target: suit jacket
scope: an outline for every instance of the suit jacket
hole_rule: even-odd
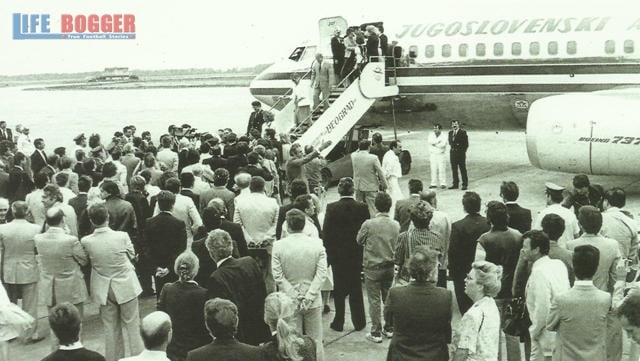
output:
[[[66,186],[66,187],[70,189],[75,193],[73,194],[78,194],[79,191],[78,186],[78,182],[79,178],[78,174],[73,172],[69,169],[68,170],[64,170],[56,173],[52,176],[55,181],[55,178],[58,174],[63,173],[68,175],[68,182]]]
[[[282,235],[283,225],[284,225],[286,213],[290,210],[294,208],[294,203],[290,203],[280,207],[278,214],[278,217],[276,225],[276,239],[280,239]],[[317,215],[314,214],[311,218],[314,224],[318,230],[321,237],[322,237],[321,226],[318,219]]]
[[[295,233],[274,243],[272,257],[272,271],[274,279],[279,289],[289,295],[295,301],[300,296],[312,301],[310,307],[314,308],[323,306],[320,292],[327,276],[326,252],[321,239],[309,237],[302,233]]]
[[[380,45],[379,38],[378,36],[374,34],[370,34],[367,38],[366,45],[366,53],[367,57],[366,61],[369,61],[369,57],[374,56],[378,56],[380,55],[379,50]],[[370,59],[373,61],[377,61],[380,59],[373,58],[375,59]]]
[[[515,203],[506,203],[506,205],[508,216],[508,226],[517,230],[523,234],[531,229],[532,219],[531,211],[528,209],[522,207]]]
[[[332,55],[334,60],[344,60],[345,56],[345,46],[344,44],[339,37],[340,36],[333,36],[331,39],[331,47]]]
[[[97,352],[89,350],[83,347],[83,348],[71,350],[61,350],[59,349],[53,352],[43,359],[42,361],[105,361],[105,358]]]
[[[247,133],[245,134],[249,135],[249,134],[252,129],[256,129],[260,131],[261,135],[262,133],[262,127],[266,120],[264,116],[264,110],[260,109],[259,111],[255,111],[251,113],[249,119],[247,127]]]
[[[181,190],[180,194],[188,197],[191,198],[195,206],[200,210],[200,196],[197,194],[192,191],[194,190],[188,189],[185,189]]]
[[[165,284],[160,295],[157,307],[158,310],[165,312],[171,317],[173,333],[172,338],[167,348],[167,354],[171,356],[177,356],[184,359],[189,351],[205,345],[211,342],[211,338],[205,327],[205,323],[203,311],[205,302],[207,301],[207,290],[195,283],[177,281],[177,282]]]
[[[46,152],[45,154],[42,150],[43,154],[42,154],[37,150],[36,150],[31,154],[30,158],[31,162],[31,168],[33,172],[33,174],[36,174],[42,170],[47,164],[47,159]]]
[[[211,258],[206,246],[205,242],[209,232],[205,227],[202,227],[196,235],[196,241],[194,241],[191,248],[194,253],[198,256],[200,265],[198,273],[194,280],[201,285],[206,285],[211,273],[217,269],[216,262]],[[228,232],[232,239],[234,248],[232,254],[234,258],[244,257],[249,255],[247,244],[241,225],[222,219],[221,219],[219,223],[211,228],[211,230],[220,229]]]
[[[187,245],[187,240],[184,222],[175,217],[171,213],[165,212],[160,212],[159,214],[146,220],[145,224],[144,245],[148,254],[150,265],[154,270],[158,267],[166,268],[174,275],[174,264],[176,257],[185,250]]]
[[[138,191],[134,191],[126,194],[125,200],[132,204],[135,215],[136,225],[137,230],[135,240],[133,237],[131,242],[134,242],[134,246],[138,246],[142,239],[144,230],[145,222],[152,215],[152,211],[146,196],[142,192]]]
[[[80,267],[88,264],[88,257],[77,237],[66,234],[62,228],[50,227],[46,232],[34,236],[36,248],[40,258],[41,269],[40,288],[40,295],[44,298],[46,306],[53,306],[62,302],[70,302],[75,305],[84,302],[87,298],[87,291],[83,273]]]
[[[107,296],[111,288],[118,304],[123,304],[136,298],[142,291],[132,261],[135,257],[135,252],[128,234],[124,232],[111,230],[108,226],[96,229],[91,235],[84,237],[81,241],[90,258],[92,270],[90,283],[92,298],[98,305],[106,305]]]
[[[597,270],[593,278],[593,284],[599,289],[611,293],[613,292],[616,278],[616,268],[621,257],[621,254],[618,242],[612,239],[596,235],[584,234],[580,237],[566,243],[568,250],[572,251],[577,247],[583,245],[591,245],[597,248],[600,252],[600,256]]]
[[[200,209],[203,210],[205,209],[210,201],[215,198],[219,198],[223,200],[227,211],[226,216],[227,220],[232,220],[235,210],[235,194],[226,188],[226,186],[214,186],[214,187],[200,194]]]
[[[254,259],[250,257],[243,257],[238,259],[230,258],[224,261],[217,270],[212,273],[208,283],[208,298],[220,297],[231,301],[238,307],[239,319],[237,336],[240,341],[253,345],[257,345],[269,339],[269,330],[263,319],[264,313],[264,300],[266,296],[266,288],[260,268]]]
[[[382,172],[381,164],[377,156],[366,151],[358,151],[351,154],[351,156],[353,167],[353,171],[354,189],[357,191],[364,191],[375,192],[379,190],[381,185],[386,183],[383,171]]]
[[[26,171],[19,167],[14,165],[9,174],[8,195],[9,202],[13,202],[17,200],[25,200],[27,194],[29,194],[35,187],[33,182]]]
[[[227,166],[227,159],[224,158],[220,156],[213,156],[210,158],[202,160],[202,164],[207,165],[211,168],[212,172],[219,168],[226,168]]]
[[[468,140],[468,136],[465,130],[459,128],[457,132],[454,137],[454,131],[450,130],[448,134],[448,140],[450,147],[450,151],[454,153],[459,152],[463,153],[467,151],[469,145]]]
[[[9,223],[0,225],[0,242],[2,258],[2,282],[6,284],[27,284],[37,282],[39,277],[39,272],[36,260],[34,236],[40,233],[40,227],[28,222],[23,219],[15,219]]]
[[[109,196],[104,204],[108,211],[109,215],[109,227],[114,230],[127,232],[130,238],[135,238],[136,235],[137,221],[136,215],[133,207],[131,203],[119,197]]]
[[[275,199],[268,197],[262,193],[252,193],[237,198],[234,216],[234,223],[238,223],[242,225],[245,235],[252,241],[258,243],[269,240],[272,244],[275,239],[275,231],[279,208]]]
[[[141,353],[135,356],[128,357],[120,359],[120,361],[170,361],[168,357],[166,352],[160,351],[152,351],[144,349]]]
[[[400,232],[404,232],[408,230],[411,222],[410,215],[410,210],[412,206],[420,201],[420,196],[417,194],[412,194],[406,199],[398,200],[395,206],[395,210],[394,219],[399,222],[400,226]]]
[[[0,170],[0,197],[8,198],[9,184],[9,173],[5,172],[4,170]]]
[[[475,257],[475,253],[478,239],[482,234],[489,231],[490,226],[486,218],[478,214],[469,214],[462,219],[452,224],[448,256],[450,273],[454,278],[465,277],[471,268],[471,265]]]
[[[263,168],[260,168],[254,165],[246,165],[248,166],[242,168],[238,170],[238,173],[247,173],[251,175],[252,177],[254,176],[258,176],[262,177],[265,181],[269,181],[273,180],[273,177],[269,171]]]
[[[392,361],[426,360],[441,361],[448,360],[448,349],[447,344],[451,342],[451,326],[453,297],[451,291],[446,289],[437,287],[432,283],[421,284],[413,281],[409,285],[391,288],[384,309],[384,317],[386,324],[394,326],[394,334],[389,345],[387,360]]]
[[[611,296],[606,292],[599,290],[589,281],[585,282],[577,281],[576,285],[567,292],[557,296],[550,309],[547,319],[547,330],[556,332],[556,344],[553,355],[553,361],[594,360],[606,360],[606,348],[607,315],[611,307]]]
[[[260,350],[258,347],[249,345],[238,341],[235,339],[217,339],[209,344],[189,352],[186,361],[208,361],[213,360],[236,361],[261,361]]]
[[[370,218],[368,207],[366,204],[355,200],[352,198],[346,197],[327,205],[323,227],[323,239],[327,254],[328,263],[333,266],[350,268],[360,271],[362,267],[362,246],[358,245],[356,239],[359,231],[364,221]]]
[[[127,171],[126,178],[128,184],[130,180],[133,175],[133,173],[136,168],[140,164],[141,160],[138,158],[132,153],[130,153],[123,155],[120,159],[120,163],[125,166]]]
[[[0,141],[2,140],[6,140],[11,142],[14,143],[14,139],[13,137],[12,130],[8,128],[5,128],[6,136],[1,130],[0,133]]]
[[[313,88],[323,88],[325,89],[330,87],[330,74],[332,65],[325,61],[321,63],[314,61],[312,68],[312,73],[311,80]]]
[[[178,154],[170,149],[164,148],[158,152],[157,157],[158,161],[165,164],[167,168],[165,169],[168,171],[177,172],[179,163]]]
[[[377,156],[381,164],[382,164],[384,156],[387,152],[389,150],[388,147],[381,143],[380,144],[376,144],[371,146],[368,152]]]
[[[186,236],[189,241],[193,241],[193,232],[198,230],[203,225],[202,220],[197,208],[197,207],[191,198],[180,194],[176,194],[176,201],[172,210],[172,215],[185,223],[185,228]],[[159,214],[160,212],[157,202],[154,207],[154,216]]]

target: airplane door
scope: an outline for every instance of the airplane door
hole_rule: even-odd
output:
[[[319,51],[326,57],[324,58],[332,57],[331,44],[331,39],[333,36],[335,30],[338,29],[341,31],[341,36],[345,36],[348,25],[347,21],[342,17],[334,17],[324,18],[319,20]]]

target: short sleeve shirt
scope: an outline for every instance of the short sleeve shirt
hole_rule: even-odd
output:
[[[494,299],[490,297],[485,297],[478,301],[463,315],[458,333],[458,340],[457,345],[458,349],[468,349],[468,354],[467,361],[490,361],[497,360],[499,347],[500,325],[500,315]]]

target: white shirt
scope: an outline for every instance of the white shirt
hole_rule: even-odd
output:
[[[484,297],[475,303],[462,317],[458,331],[458,337],[457,348],[468,350],[468,354],[467,361],[474,361],[497,360],[498,356],[500,331],[500,314],[494,299],[490,297]]]
[[[59,345],[59,349],[62,350],[73,350],[80,349],[84,347],[80,341],[77,341],[69,345]]]
[[[229,256],[217,262],[217,268],[221,268],[220,267],[223,263],[229,259],[233,258],[231,257],[233,256]]]
[[[115,160],[111,161],[113,162],[117,169],[116,177],[117,177],[120,183],[121,184],[125,186],[127,185],[127,177],[128,175],[126,166],[122,164],[119,160]],[[126,194],[123,194],[123,198],[124,196]]]
[[[256,192],[237,197],[236,202],[233,222],[242,225],[245,235],[249,236],[248,243],[252,241],[258,243],[267,240],[271,241],[275,240],[275,232],[279,210],[279,206],[274,198],[267,197],[265,194]]]
[[[32,192],[26,195],[25,200],[28,206],[29,212],[33,218],[33,223],[42,226],[45,221],[45,215],[44,204],[42,203],[43,191],[42,189],[37,189]]]
[[[208,190],[212,188],[211,187],[208,183],[204,181],[199,177],[196,176],[194,182],[193,188],[193,192],[199,195]]]
[[[638,230],[637,223],[626,215],[617,207],[611,207],[603,212],[602,211],[603,221],[601,233],[604,236],[615,240],[619,243],[621,254],[623,258],[630,258],[635,261],[637,257],[638,245]]]
[[[399,161],[398,157],[393,150],[388,150],[383,157],[382,168],[386,178],[394,177],[398,178],[402,177],[401,165]]]
[[[35,147],[31,141],[28,135],[22,134],[21,133],[18,137],[17,142],[17,148],[19,151],[27,156],[29,156],[34,152],[36,148]]]
[[[429,152],[430,155],[437,155],[445,153],[448,142],[447,135],[442,131],[439,136],[436,136],[435,132],[431,132],[428,136]]]
[[[59,188],[62,194],[63,199],[62,203],[67,204],[68,204],[69,200],[77,196],[69,188],[63,187],[61,187]]]
[[[310,100],[309,91],[310,87],[308,85],[306,86],[301,83],[303,82],[301,82],[294,88],[293,93],[294,96],[297,102],[297,106],[299,107],[304,106],[310,106],[310,103],[309,98]]]
[[[532,229],[542,230],[541,222],[545,215],[550,214],[555,214],[561,217],[565,222],[565,230],[561,237],[557,240],[560,247],[566,248],[567,242],[574,239],[580,232],[578,221],[575,215],[575,213],[559,204],[552,204],[541,210],[533,223]]]
[[[532,268],[526,287],[526,303],[532,323],[529,329],[532,338],[540,337],[543,332],[551,332],[545,330],[546,326],[546,319],[550,308],[556,297],[560,294],[569,290],[570,288],[567,268],[562,261],[544,256],[534,262]]]

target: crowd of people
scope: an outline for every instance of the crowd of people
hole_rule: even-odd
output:
[[[334,294],[331,330],[344,332],[348,297],[352,326],[359,331],[372,324],[363,342],[379,343],[390,338],[387,360],[497,360],[500,356],[500,335],[504,331],[508,361],[521,360],[521,342],[528,360],[621,360],[623,328],[635,342],[640,341],[640,285],[638,281],[638,227],[625,207],[625,191],[619,188],[606,189],[590,183],[586,175],[575,176],[571,192],[555,184],[546,183],[547,206],[538,216],[517,204],[519,188],[513,181],[500,184],[501,201],[489,201],[482,216],[480,194],[465,191],[461,199],[466,216],[455,222],[439,207],[435,189],[425,189],[420,179],[409,179],[406,199],[399,188],[401,142],[383,143],[380,133],[359,142],[359,150],[352,154],[354,176],[339,179],[337,201],[328,204],[320,175],[324,162],[318,149],[277,138],[258,105],[250,117],[247,133],[240,136],[225,128],[212,135],[184,126],[171,126],[155,146],[148,131],[138,136],[135,126],[127,126],[106,143],[96,134],[75,136],[73,146],[48,151],[43,139],[31,141],[23,126],[16,137],[0,121],[0,244],[2,252],[2,286],[0,292],[0,359],[9,360],[7,342],[17,337],[27,345],[45,339],[48,329],[38,324],[38,303],[48,307],[53,352],[43,360],[121,360],[129,353],[129,360],[324,360],[323,318],[331,312],[330,294]],[[104,356],[84,348],[80,336],[85,302],[98,304],[104,339]],[[140,297],[156,297],[158,309],[140,320]],[[463,154],[469,141],[456,126],[448,135]],[[463,319],[453,328],[454,299]],[[431,146],[443,148],[437,133]],[[462,172],[462,187],[467,188],[466,172]],[[464,166],[464,157],[457,155],[456,164]],[[369,305],[366,314],[362,281]],[[432,178],[432,188],[445,183]],[[447,289],[447,279],[453,280],[453,290]]]

